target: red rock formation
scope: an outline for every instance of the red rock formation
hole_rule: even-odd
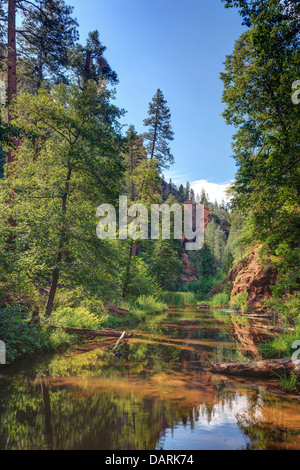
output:
[[[237,266],[237,272],[232,286],[231,297],[247,290],[248,294],[247,306],[254,309],[262,307],[263,303],[262,301],[271,297],[271,290],[270,286],[274,285],[277,279],[278,274],[271,262],[267,265],[263,265],[259,258],[260,245],[257,245],[246,258],[239,262]]]
[[[247,291],[248,295],[247,306],[253,309],[257,309],[263,307],[263,300],[267,299],[271,297],[271,286],[275,284],[278,278],[278,273],[271,262],[263,265],[259,257],[261,245],[256,245],[250,253],[245,258],[238,262],[236,267],[232,268],[225,280],[212,289],[208,296],[210,298],[222,291],[225,284],[229,282],[232,286],[231,293],[231,297]]]

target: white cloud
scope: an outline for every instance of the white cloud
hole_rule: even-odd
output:
[[[202,189],[203,187],[205,191],[208,194],[210,202],[215,202],[216,199],[220,204],[224,198],[225,202],[229,200],[228,196],[226,196],[225,191],[229,188],[230,184],[230,182],[221,184],[215,183],[210,182],[206,180],[200,180],[192,182],[191,181],[191,186],[195,192],[195,194],[197,194],[201,195]]]
[[[183,184],[185,187],[185,185],[188,180],[188,176],[181,173],[177,170],[169,170],[165,172],[163,172],[164,176],[166,182],[169,183],[170,178],[174,184],[177,185]]]

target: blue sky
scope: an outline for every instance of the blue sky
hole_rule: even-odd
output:
[[[171,146],[175,159],[175,165],[165,174],[166,178],[172,178],[175,183],[190,181],[197,192],[202,186],[206,188],[212,200],[222,197],[225,185],[235,177],[235,163],[231,156],[231,139],[234,129],[226,125],[221,115],[225,105],[221,102],[222,90],[222,83],[219,77],[226,55],[232,52],[235,41],[243,30],[238,12],[233,9],[225,9],[221,0],[68,0],[75,8],[74,13],[80,24],[80,41],[84,42],[89,31],[98,29],[103,44],[107,46],[106,56],[111,66],[118,74],[120,82],[117,88],[117,104],[128,112],[122,120],[123,124],[134,124],[138,132],[144,132],[143,120],[147,115],[148,105],[158,88],[162,90],[172,113],[172,124],[175,135],[175,139]]]

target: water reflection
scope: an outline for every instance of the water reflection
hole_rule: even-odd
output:
[[[171,311],[169,315],[153,318],[135,331],[138,336],[121,347],[119,358],[99,348],[65,357],[56,356],[10,368],[6,379],[0,381],[0,449],[108,449],[115,450],[168,449],[277,449],[300,448],[300,406],[298,402],[286,400],[265,391],[267,384],[258,382],[247,385],[239,381],[212,375],[206,370],[207,356],[212,361],[239,360],[246,356],[244,347],[235,341],[229,316],[189,309]]]

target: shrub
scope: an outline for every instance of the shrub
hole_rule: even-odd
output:
[[[240,310],[245,313],[246,312],[248,307],[247,306],[246,304],[248,299],[248,293],[249,292],[245,291],[241,293],[240,293],[235,296],[232,297],[230,303],[230,307],[234,309],[235,310],[240,311]]]
[[[288,294],[285,298],[281,299],[272,298],[264,300],[264,306],[270,309],[274,313],[280,317],[294,324],[298,322],[300,311],[300,297],[299,292],[292,295]]]
[[[40,327],[31,323],[28,317],[28,315],[20,305],[11,305],[4,308],[0,309],[0,339],[5,342],[6,348],[6,360],[9,364],[24,355],[44,351],[51,350],[52,348],[50,332],[46,327]]]
[[[76,308],[61,306],[52,314],[51,319],[51,323],[56,326],[75,328],[100,329],[101,325],[101,320],[99,316],[90,312],[86,307],[82,306]]]
[[[56,350],[60,348],[65,348],[69,347],[74,344],[76,344],[80,341],[77,335],[73,335],[69,334],[63,330],[58,329],[51,332],[49,337],[51,346],[51,349]]]

